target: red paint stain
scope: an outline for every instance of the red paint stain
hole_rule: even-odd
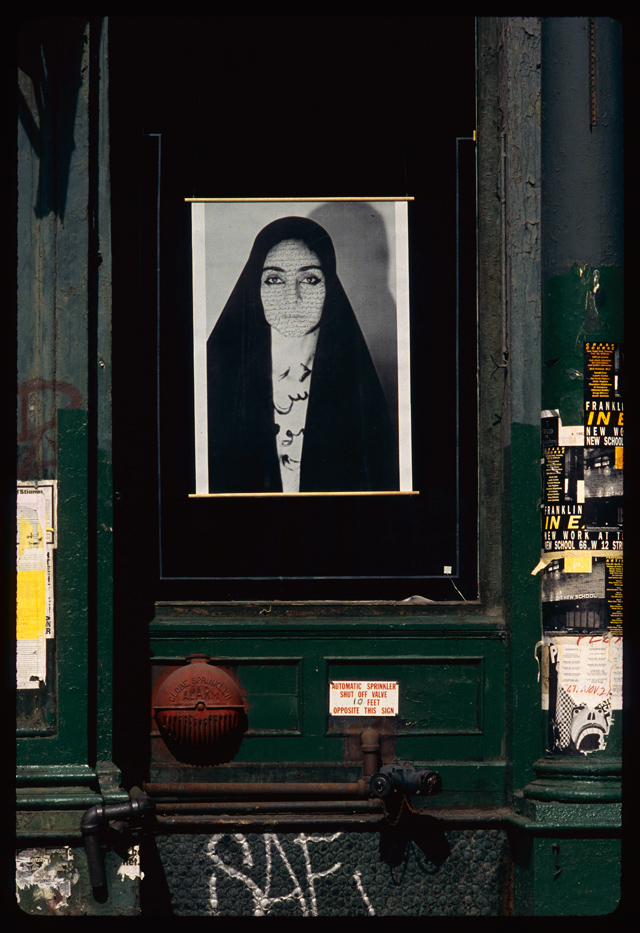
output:
[[[55,467],[57,448],[55,433],[55,417],[41,424],[29,427],[28,421],[30,396],[36,393],[53,392],[56,408],[76,409],[82,407],[83,398],[75,386],[67,382],[49,381],[36,377],[20,384],[17,391],[18,411],[18,431],[17,440],[19,445],[24,445],[20,451],[20,461],[17,473],[17,479],[23,479],[34,473],[41,474],[45,468]],[[49,444],[50,458],[45,460],[43,454],[38,454],[39,446]]]

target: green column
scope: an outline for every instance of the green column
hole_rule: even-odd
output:
[[[46,637],[30,632],[31,608],[26,598],[19,608],[16,773],[16,892],[22,912],[37,914],[136,915],[140,869],[136,857],[109,849],[106,854],[109,901],[97,900],[92,894],[79,820],[87,807],[129,799],[112,758],[112,655],[111,352],[111,286],[108,63],[107,24],[103,17],[51,17],[26,21],[18,40],[17,231],[17,352],[18,480],[37,490],[39,484],[57,491],[47,524],[49,598]],[[33,655],[41,662],[34,673]]]
[[[542,20],[542,506],[541,560],[536,571],[542,587],[542,635],[539,650],[546,754],[533,765],[537,776],[518,796],[514,853],[514,904],[517,913],[543,915],[591,915],[608,913],[617,906],[620,891],[621,707],[621,635],[623,420],[623,255],[621,33],[618,22],[605,18],[561,17]]]

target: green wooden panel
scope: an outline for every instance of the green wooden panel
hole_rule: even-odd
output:
[[[18,766],[36,764],[40,766],[88,763],[88,731],[89,671],[88,636],[88,506],[87,473],[88,440],[87,413],[79,409],[58,411],[58,463],[60,475],[58,490],[58,541],[55,570],[56,601],[55,620],[58,690],[57,701],[57,726],[55,734],[49,736],[23,737],[17,740],[16,762]]]
[[[601,833],[594,837],[593,832],[578,836],[568,833],[549,835],[531,839],[519,838],[513,848],[514,858],[514,891],[517,915],[556,916],[576,917],[609,915],[619,906],[621,891],[620,877],[621,861],[621,842],[618,834]],[[528,873],[536,873],[533,885]]]
[[[274,659],[263,662],[240,664],[236,669],[241,683],[249,699],[249,734],[300,733],[302,712],[301,706],[299,658],[282,663]]]
[[[387,619],[365,617],[340,620],[308,617],[277,622],[227,618],[203,620],[201,605],[192,613],[184,606],[179,626],[156,618],[151,635],[152,669],[157,671],[181,663],[193,652],[203,652],[234,672],[247,696],[249,729],[233,762],[211,769],[199,767],[197,780],[240,780],[291,779],[292,770],[310,780],[345,780],[345,769],[361,769],[360,733],[369,724],[380,728],[382,759],[439,764],[446,786],[438,805],[499,805],[504,802],[505,642],[499,621],[482,619],[458,621],[452,618],[414,618],[394,625]],[[329,715],[329,682],[334,679],[363,680],[397,680],[401,686],[398,717],[333,717]],[[155,732],[151,777],[158,781],[193,780],[193,769],[157,753],[159,738]]]
[[[453,657],[447,658],[426,657],[397,659],[387,658],[365,661],[358,659],[329,661],[329,675],[331,680],[396,681],[400,684],[399,709],[399,733],[477,733],[481,731],[481,719],[483,687],[482,657]],[[339,731],[334,723],[329,723],[329,732]]]

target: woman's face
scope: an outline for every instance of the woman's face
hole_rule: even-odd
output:
[[[260,293],[266,321],[281,334],[287,337],[299,337],[308,333],[318,326],[324,305],[326,290],[325,277],[318,257],[302,240],[291,239],[280,242],[270,250],[266,257],[261,277]]]

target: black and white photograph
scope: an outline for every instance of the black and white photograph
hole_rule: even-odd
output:
[[[407,200],[382,198],[369,200],[216,201],[194,200],[191,207],[192,229],[194,344],[195,495],[307,494],[412,492]]]
[[[555,631],[577,633],[603,632],[608,630],[609,615],[606,594],[607,574],[606,570],[607,558],[593,558],[588,554],[578,553],[578,562],[577,569],[573,563],[575,551],[570,556],[553,560],[545,569],[542,575],[542,603],[543,627],[545,632]]]

